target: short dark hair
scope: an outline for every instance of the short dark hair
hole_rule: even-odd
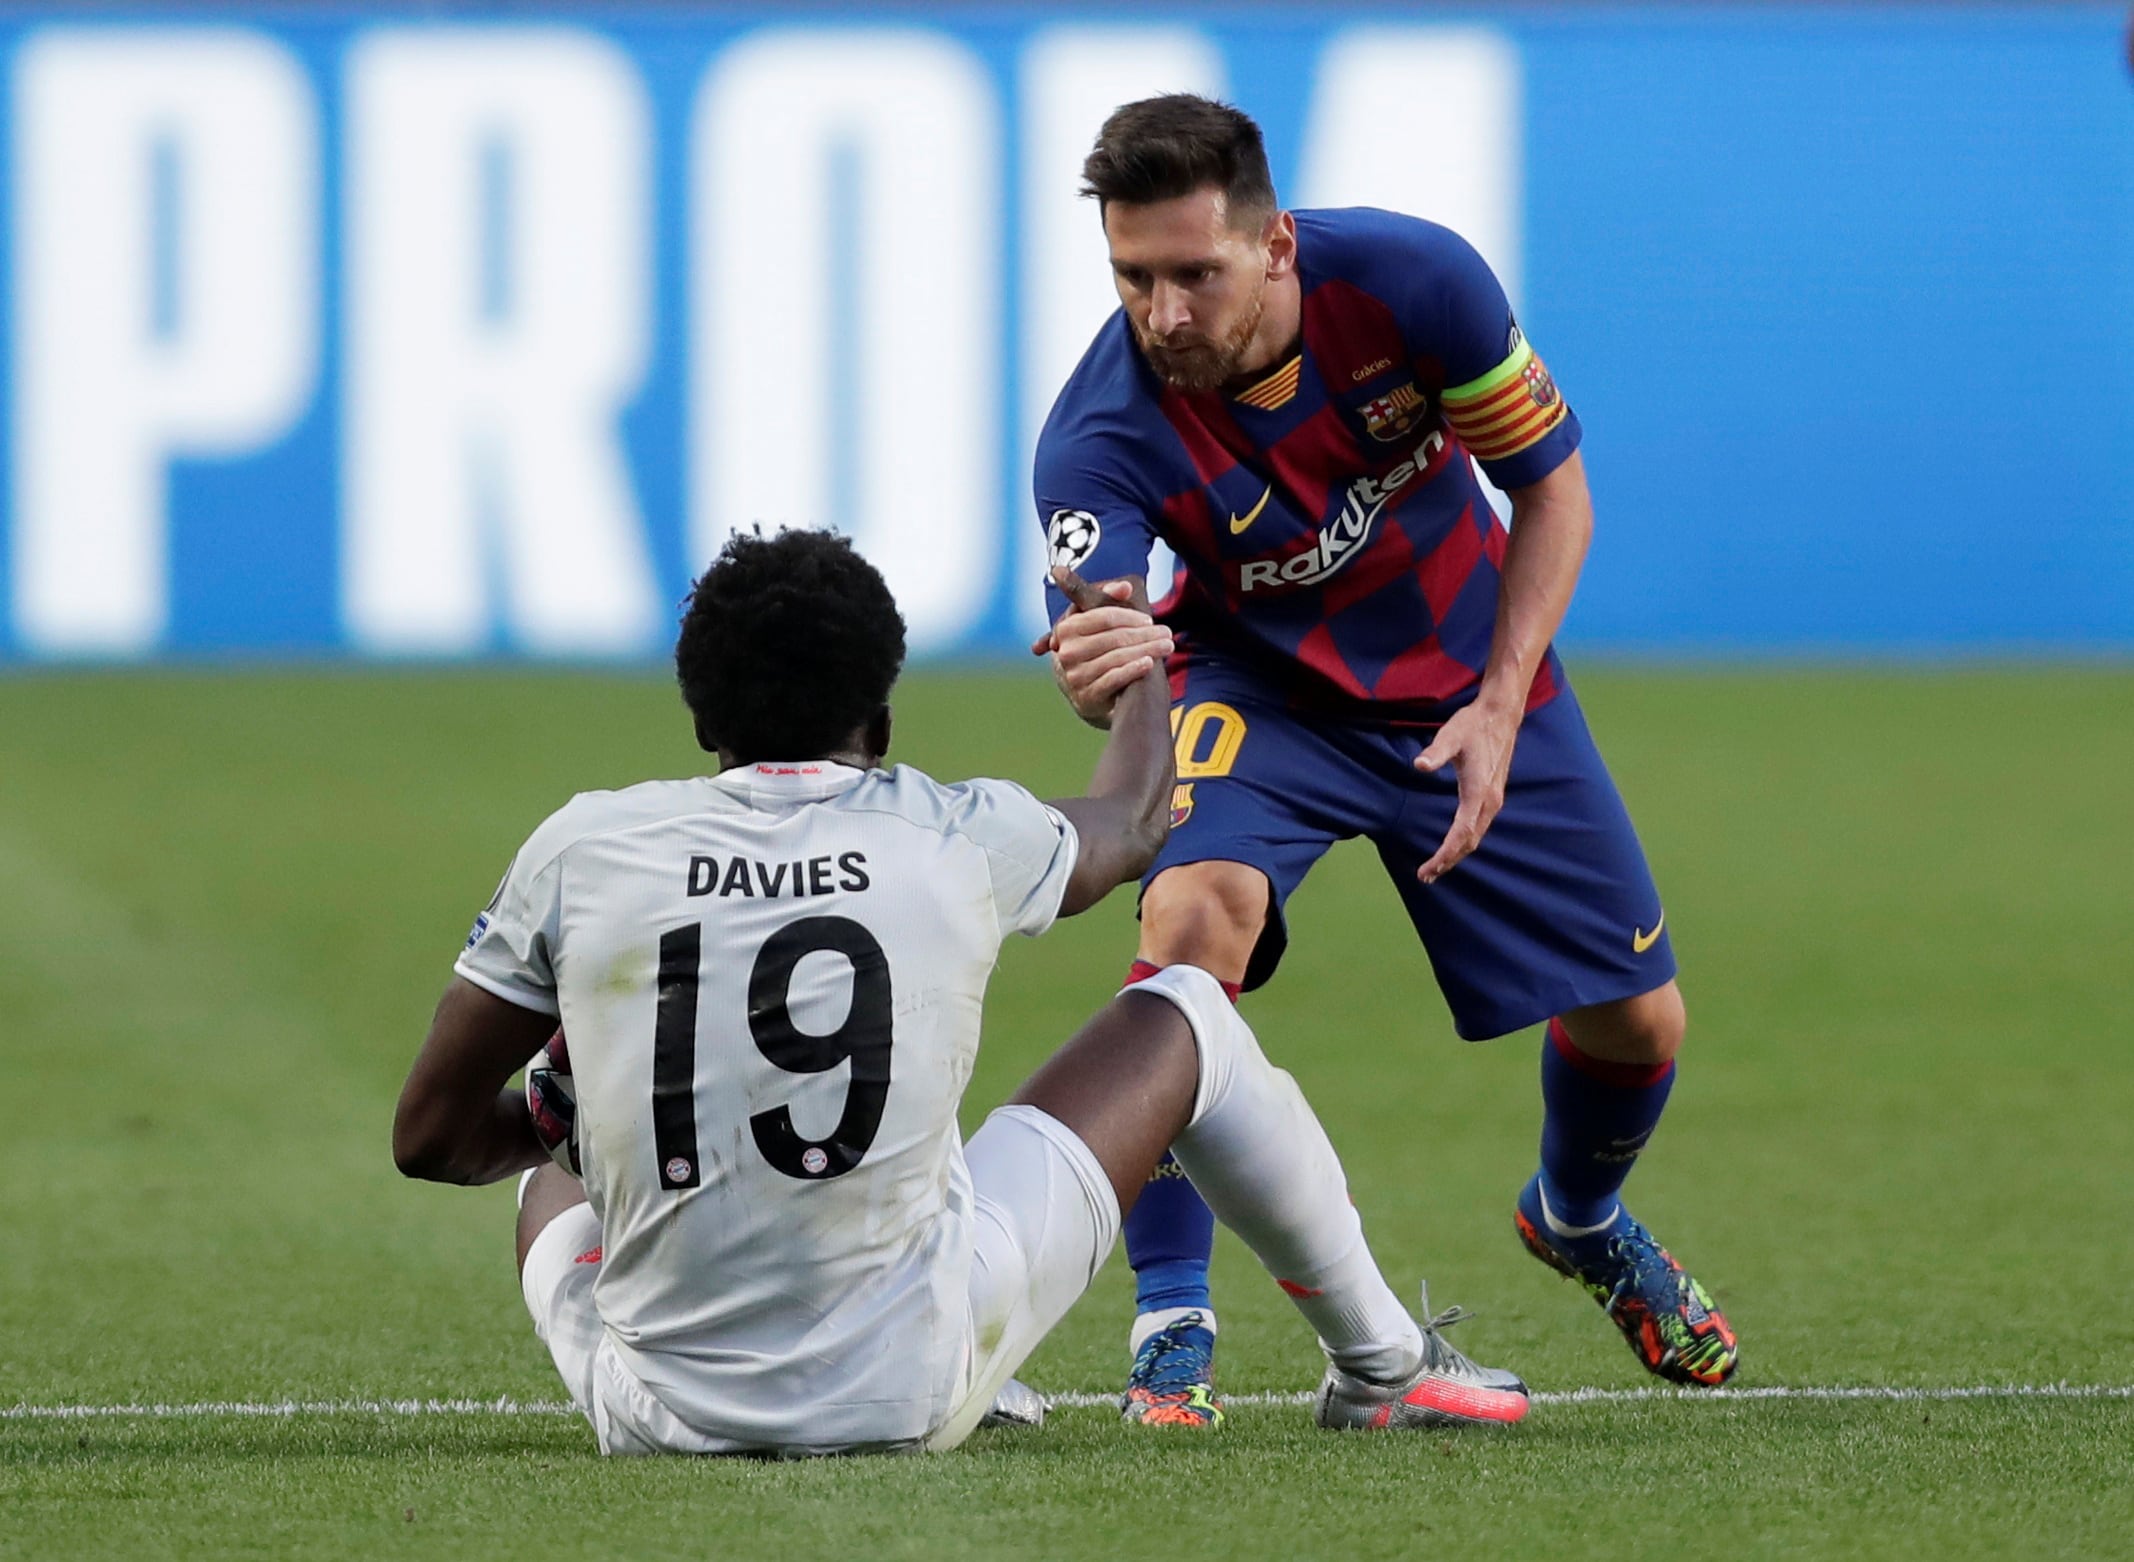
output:
[[[1244,227],[1271,216],[1278,206],[1260,129],[1250,117],[1234,107],[1192,94],[1176,93],[1139,100],[1116,109],[1105,122],[1083,167],[1083,195],[1096,197],[1102,210],[1116,200],[1133,206],[1175,199],[1212,186],[1223,193],[1231,227]]]
[[[814,759],[835,752],[884,707],[905,659],[905,626],[884,578],[843,536],[826,531],[787,529],[767,538],[758,531],[734,534],[690,591],[674,657],[682,698],[695,719],[700,741],[725,750],[740,761]]]

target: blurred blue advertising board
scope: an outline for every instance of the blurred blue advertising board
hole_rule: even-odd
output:
[[[2134,107],[2116,6],[1519,8],[674,10],[582,6],[514,13],[225,7],[143,13],[13,10],[0,23],[0,402],[0,661],[266,657],[657,657],[689,577],[737,524],[839,524],[892,578],[923,656],[1012,652],[1041,613],[1028,451],[1054,392],[1112,305],[1095,211],[1075,196],[1078,161],[1111,106],[1158,89],[1224,94],[1262,120],[1285,201],[1408,209],[1460,228],[1494,261],[1584,424],[1601,530],[1567,637],[1582,647],[1689,655],[2088,652],[2134,648]]]

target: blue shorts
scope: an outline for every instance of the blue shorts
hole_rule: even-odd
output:
[[[1211,860],[1236,861],[1262,870],[1271,885],[1270,915],[1243,982],[1248,991],[1270,978],[1286,946],[1285,900],[1334,841],[1361,836],[1372,841],[1400,894],[1463,1039],[1486,1039],[1539,1023],[1568,1009],[1636,996],[1667,983],[1677,972],[1660,902],[1635,831],[1568,685],[1524,719],[1510,769],[1504,806],[1476,851],[1433,885],[1420,885],[1414,872],[1442,844],[1458,803],[1451,766],[1432,776],[1411,768],[1433,729],[1388,729],[1320,718],[1291,710],[1259,680],[1224,662],[1199,657],[1188,663],[1173,711],[1180,763],[1170,836],[1143,885],[1173,866]]]

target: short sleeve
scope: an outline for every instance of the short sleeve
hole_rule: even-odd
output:
[[[508,1002],[545,1014],[561,1015],[553,959],[560,918],[561,856],[552,853],[537,857],[531,843],[518,854],[488,907],[478,915],[454,968],[458,975]]]
[[[953,798],[949,829],[984,848],[1001,933],[1043,934],[1056,919],[1080,848],[1072,823],[1017,784],[1002,780],[980,779],[947,789]]]
[[[1407,288],[1402,329],[1414,348],[1437,359],[1445,371],[1440,403],[1445,421],[1497,486],[1511,490],[1540,480],[1569,458],[1580,442],[1581,428],[1544,363],[1518,325],[1502,287],[1483,257],[1457,233],[1433,224],[1404,219],[1418,249],[1416,270]]]
[[[1066,565],[1093,582],[1148,574],[1156,526],[1147,504],[1106,469],[1105,453],[1092,441],[1056,435],[1049,428],[1038,449],[1034,473],[1034,495],[1038,521],[1046,538],[1046,574],[1043,582],[1049,623],[1066,611],[1067,600],[1049,578],[1052,565]]]

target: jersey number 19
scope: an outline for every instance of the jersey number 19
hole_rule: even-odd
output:
[[[821,1141],[802,1138],[786,1105],[750,1116],[754,1142],[771,1167],[791,1178],[815,1182],[843,1175],[857,1167],[880,1129],[891,1073],[893,994],[886,954],[877,939],[861,924],[840,916],[814,916],[796,920],[771,935],[758,952],[749,978],[747,1016],[751,1037],[760,1053],[780,1070],[798,1074],[823,1073],[849,1059],[852,1073],[841,1117],[829,1136]],[[677,1190],[699,1185],[695,1097],[697,1009],[703,925],[692,923],[666,931],[660,938],[653,1066],[653,1129],[662,1188]],[[853,971],[850,1009],[837,1029],[820,1036],[799,1031],[790,1017],[790,986],[797,967],[806,956],[824,951],[842,954]]]

